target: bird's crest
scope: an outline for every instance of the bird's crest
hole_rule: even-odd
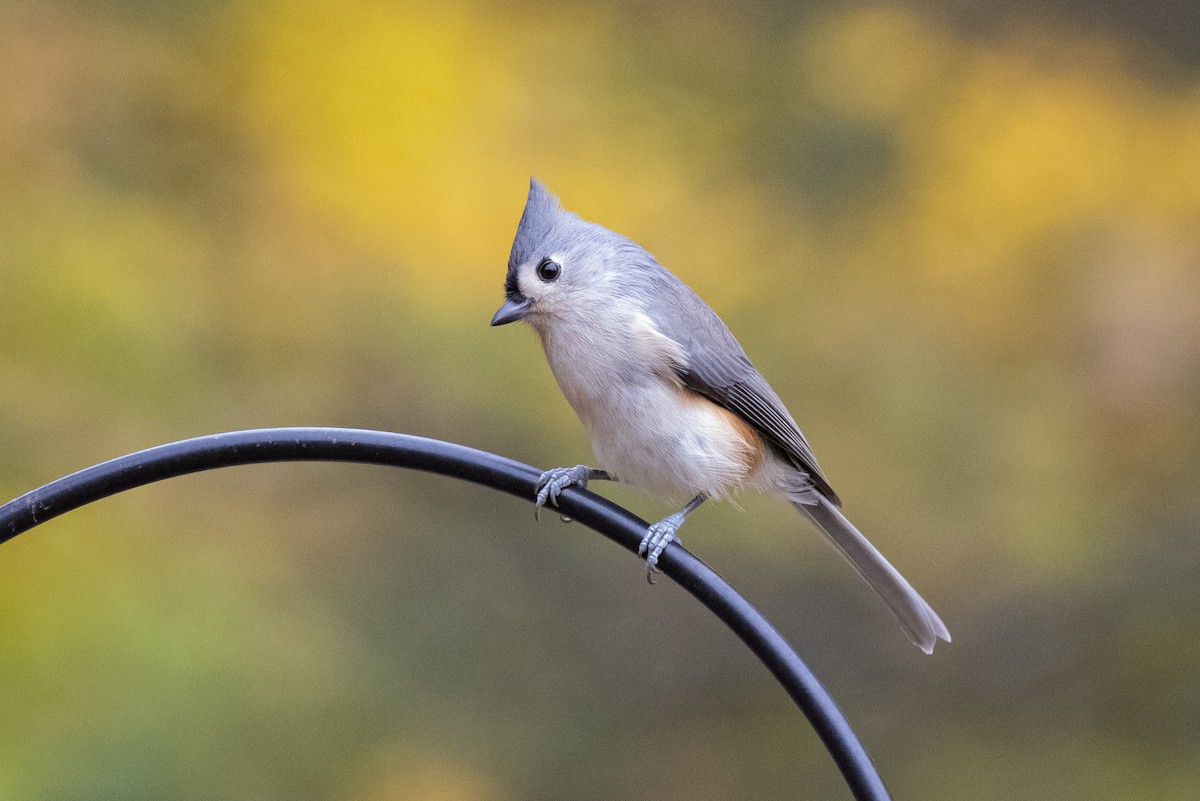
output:
[[[508,264],[510,274],[531,257],[534,250],[541,244],[552,229],[561,210],[559,199],[554,195],[536,178],[531,178],[526,204],[515,236]]]

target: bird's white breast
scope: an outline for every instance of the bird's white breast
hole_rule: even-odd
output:
[[[581,320],[556,320],[550,331],[539,330],[550,366],[563,392],[588,431],[598,465],[620,480],[671,500],[680,500],[702,492],[719,497],[749,480],[753,482],[763,460],[762,442],[754,431],[728,411],[684,387],[671,369],[685,357],[678,344],[661,334],[641,310],[629,309]]]

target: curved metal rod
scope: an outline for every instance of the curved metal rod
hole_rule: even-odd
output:
[[[0,543],[54,517],[107,496],[167,478],[220,467],[282,461],[337,461],[378,464],[417,469],[463,479],[532,501],[539,472],[532,467],[494,454],[450,443],[403,434],[340,428],[274,428],[224,433],[183,440],[122,456],[53,481],[0,507]],[[857,800],[880,801],[891,798],[869,757],[829,693],[766,618],[710,568],[676,542],[671,544],[661,556],[659,567],[728,625],[767,667],[807,717],[835,761]],[[588,491],[570,487],[560,497],[558,510],[635,553],[648,524],[624,509]]]

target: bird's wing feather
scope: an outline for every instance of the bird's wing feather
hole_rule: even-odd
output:
[[[670,308],[655,309],[653,317],[663,334],[678,343],[686,358],[685,363],[673,365],[673,369],[685,386],[740,416],[764,435],[767,440],[808,476],[818,491],[838,507],[841,502],[824,475],[809,444],[779,397],[751,362],[734,336],[711,308],[682,283],[675,281],[672,287]]]

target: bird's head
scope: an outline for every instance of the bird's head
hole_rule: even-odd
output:
[[[509,259],[505,285],[506,301],[490,322],[497,326],[525,319],[537,329],[549,325],[557,318],[566,318],[576,314],[602,312],[608,304],[619,303],[623,296],[621,276],[633,262],[632,257],[645,253],[639,246],[627,239],[562,208],[557,197],[535,178],[531,180],[526,205],[516,233]]]

